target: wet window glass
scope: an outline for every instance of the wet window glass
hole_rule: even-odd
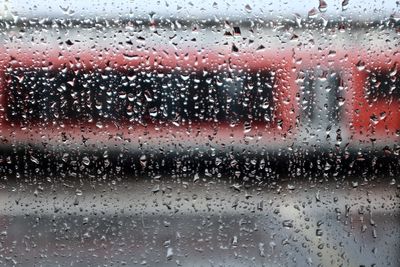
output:
[[[287,1],[236,0],[232,1],[155,1],[0,0],[0,266],[400,266],[400,1],[337,0]]]

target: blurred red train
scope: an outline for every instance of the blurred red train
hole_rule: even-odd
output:
[[[305,48],[297,46],[237,47],[232,40],[220,47],[216,45],[197,49],[189,46],[179,49],[168,47],[146,45],[146,48],[120,42],[108,48],[85,45],[85,37],[80,36],[79,41],[58,37],[57,42],[46,46],[36,45],[23,46],[4,44],[0,51],[0,127],[3,146],[30,144],[40,147],[45,146],[90,149],[101,147],[118,149],[122,146],[130,151],[149,149],[156,150],[239,150],[245,148],[254,151],[276,151],[314,148],[324,150],[342,148],[359,150],[364,149],[391,147],[398,145],[400,130],[400,54],[397,49],[383,50],[354,45],[352,51],[331,46],[321,47],[316,45]]]

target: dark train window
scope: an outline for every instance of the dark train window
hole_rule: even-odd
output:
[[[170,121],[174,123],[197,122],[234,122],[248,120],[269,123],[274,121],[273,92],[275,85],[275,77],[273,71],[262,71],[232,74],[207,72],[169,73],[121,71],[114,70],[110,71],[103,70],[86,72],[79,70],[68,70],[60,72],[40,70],[15,69],[7,73],[8,79],[7,87],[14,90],[7,90],[7,120],[12,121],[22,121],[34,123],[45,123],[53,121],[87,122],[106,121],[152,123]]]

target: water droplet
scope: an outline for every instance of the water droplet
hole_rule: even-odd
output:
[[[348,8],[349,0],[343,0],[342,3],[342,10],[344,11]]]
[[[147,165],[147,156],[146,155],[142,155],[140,158],[140,164],[144,169]]]
[[[238,243],[238,239],[237,236],[233,236],[232,241],[232,246],[235,247],[236,247]]]
[[[319,0],[319,6],[318,8],[320,12],[326,12],[327,8],[327,3],[323,0]]]
[[[308,13],[308,17],[311,18],[316,18],[318,14],[318,10],[316,8],[312,8]]]
[[[167,252],[166,256],[167,260],[172,260],[174,253],[173,254],[173,249],[170,247],[167,248]]]
[[[264,247],[264,243],[260,242],[258,246],[259,250],[259,253],[261,257],[265,257],[264,249],[265,251]]]
[[[288,228],[293,228],[293,220],[284,220],[282,223],[283,227]]]
[[[360,71],[364,70],[365,68],[365,62],[361,60],[357,62],[356,65],[357,69]]]
[[[90,159],[86,156],[84,157],[83,157],[82,161],[84,165],[89,166],[90,164]]]
[[[38,159],[32,155],[31,156],[30,158],[32,162],[38,165],[40,163]]]
[[[245,122],[244,125],[244,133],[247,133],[251,131],[252,129],[251,122]]]

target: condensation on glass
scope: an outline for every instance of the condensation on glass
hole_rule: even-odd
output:
[[[0,265],[9,266],[282,266],[398,266],[400,246],[399,174],[400,170],[400,4],[395,1],[348,1],[318,0],[305,3],[298,1],[194,1],[185,3],[177,1],[98,1],[87,3],[81,1],[3,0],[0,8]]]

